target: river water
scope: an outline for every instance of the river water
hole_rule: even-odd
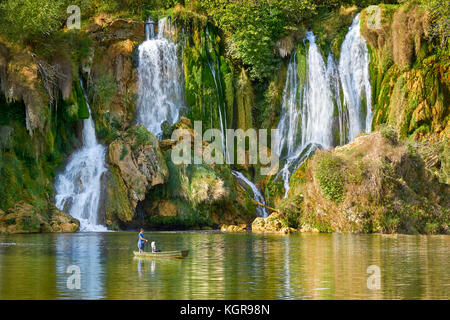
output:
[[[0,235],[0,299],[450,299],[450,236],[414,236],[402,235],[394,236],[338,234],[296,234],[288,236],[273,234],[269,235],[248,233],[238,234],[226,234],[215,231],[197,232],[147,232],[146,236],[157,243],[161,250],[190,249],[190,256],[182,260],[163,259],[155,260],[134,258],[132,251],[136,249],[137,233],[121,232],[58,234]],[[380,268],[380,289],[369,289],[367,268],[374,265]],[[73,274],[66,272],[71,265],[79,266],[80,273],[80,289],[69,289],[67,282],[73,284]]]

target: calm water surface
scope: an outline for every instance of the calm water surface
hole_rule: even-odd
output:
[[[190,256],[184,260],[134,259],[132,251],[136,249],[137,233],[118,232],[111,233],[44,234],[0,236],[0,299],[450,299],[450,236],[392,236],[372,235],[328,234],[268,235],[247,233],[241,234],[225,234],[218,232],[147,232],[146,237],[155,241],[162,250],[190,249]],[[381,271],[381,288],[376,290],[367,289],[367,268],[371,265],[379,266]],[[71,274],[65,272],[70,265],[79,265],[81,272],[81,289],[68,289],[67,281]]]

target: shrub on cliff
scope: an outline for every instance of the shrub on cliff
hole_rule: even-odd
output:
[[[448,185],[439,182],[437,177],[429,172],[417,150],[404,143],[398,142],[393,143],[392,139],[386,138],[379,131],[368,135],[360,136],[349,144],[331,151],[318,151],[307,166],[305,183],[303,187],[304,203],[300,221],[302,225],[308,225],[326,232],[370,232],[393,233],[449,233],[450,213],[450,189]]]

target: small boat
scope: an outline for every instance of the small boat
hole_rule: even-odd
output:
[[[142,252],[142,253],[134,251],[133,252],[136,257],[145,258],[184,258],[188,256],[189,250],[182,250],[178,251],[173,251],[153,252]]]

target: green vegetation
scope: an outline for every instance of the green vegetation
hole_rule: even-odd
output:
[[[51,117],[54,124],[48,131],[30,136],[27,130],[25,122],[25,107],[22,102],[7,103],[2,95],[0,98],[0,112],[3,116],[0,121],[0,131],[1,135],[0,144],[0,208],[5,210],[11,207],[20,200],[24,200],[43,209],[49,205],[48,201],[53,194],[53,188],[52,183],[55,177],[55,171],[76,144],[75,129],[74,123],[66,123],[62,114],[63,109],[53,110]]]
[[[374,128],[383,141],[378,153],[371,155],[380,162],[374,163],[366,157],[369,147],[340,148],[335,152],[320,152],[291,175],[288,199],[284,199],[284,183],[258,175],[259,164],[236,166],[254,180],[264,191],[268,204],[280,210],[283,226],[296,228],[305,225],[323,231],[444,233],[449,205],[429,203],[440,200],[437,194],[448,192],[438,182],[449,184],[449,68],[448,27],[449,3],[436,0],[429,1],[279,0],[269,1],[213,0],[5,0],[0,3],[0,81],[7,97],[0,98],[0,209],[7,210],[23,199],[44,213],[52,200],[54,179],[64,160],[79,144],[76,134],[80,119],[89,118],[89,110],[78,77],[84,80],[98,137],[103,144],[110,144],[117,139],[128,143],[117,146],[116,161],[126,161],[144,146],[158,147],[155,138],[142,126],[134,126],[137,97],[137,46],[143,39],[143,20],[151,15],[154,19],[167,15],[174,22],[173,39],[184,44],[178,56],[183,61],[186,108],[182,113],[191,120],[202,120],[204,130],[220,126],[220,110],[230,128],[275,128],[279,119],[288,62],[295,49],[300,81],[306,78],[306,48],[302,41],[306,30],[313,29],[324,58],[330,52],[339,60],[340,47],[355,13],[362,9],[361,31],[367,41],[371,62],[369,67],[373,93]],[[111,168],[106,179],[109,187],[106,208],[108,224],[118,229],[142,219],[149,227],[184,228],[215,226],[222,221],[241,221],[246,224],[255,214],[255,209],[246,191],[237,184],[228,166],[189,165],[177,166],[171,162],[165,150],[170,179],[146,192],[142,186],[130,191],[131,180],[126,181],[117,167]],[[367,12],[362,8],[378,3],[382,11],[382,26],[378,31],[367,28]],[[81,6],[82,30],[66,29],[67,5]],[[163,137],[169,139],[174,127],[165,123]],[[37,222],[28,216],[24,221],[33,229]],[[57,67],[58,75],[45,74]],[[402,163],[397,162],[396,154],[402,155]],[[385,153],[389,155],[389,162],[380,155]],[[332,138],[337,142],[339,138],[337,132]],[[168,141],[163,147],[171,149]]]
[[[324,196],[330,200],[338,203],[342,201],[344,196],[344,178],[340,170],[343,164],[342,160],[338,157],[328,152],[324,152],[317,155],[318,159],[317,160],[316,175],[315,175],[318,180],[319,185]]]

